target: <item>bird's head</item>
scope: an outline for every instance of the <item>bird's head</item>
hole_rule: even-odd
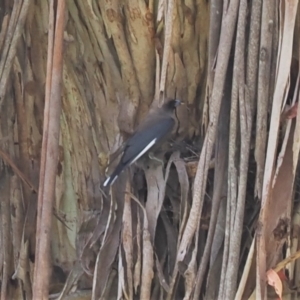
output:
[[[177,99],[173,99],[171,100],[170,100],[163,105],[164,109],[169,110],[167,111],[172,111],[177,107],[182,104],[181,100]]]

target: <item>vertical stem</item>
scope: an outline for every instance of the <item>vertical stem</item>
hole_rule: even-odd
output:
[[[33,294],[33,299],[48,299],[49,279],[51,271],[50,267],[50,244],[53,203],[55,192],[55,184],[57,168],[60,126],[61,100],[62,64],[63,64],[63,36],[64,32],[65,0],[60,0],[57,5],[55,31],[53,30],[54,26],[54,14],[53,7],[54,1],[50,1],[49,14],[49,29],[46,89],[44,117],[43,140],[42,145],[41,164],[39,188],[38,203],[37,235],[36,252],[36,262],[34,271]]]

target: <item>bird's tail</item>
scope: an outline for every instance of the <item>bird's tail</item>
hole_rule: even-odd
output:
[[[118,177],[123,171],[125,167],[122,163],[119,163],[119,164],[111,175],[104,181],[103,186],[103,187],[107,187],[112,185]]]

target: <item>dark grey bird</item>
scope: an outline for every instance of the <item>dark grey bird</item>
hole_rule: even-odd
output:
[[[176,122],[174,111],[181,103],[181,101],[176,99],[167,102],[160,108],[149,114],[144,121],[140,124],[135,132],[124,144],[121,148],[123,152],[121,159],[119,163],[111,175],[107,178],[103,184],[104,187],[112,185],[123,171],[127,167],[134,163],[144,155],[154,149],[157,149],[169,136],[172,132]]]

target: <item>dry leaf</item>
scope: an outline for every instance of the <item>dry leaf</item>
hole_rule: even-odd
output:
[[[267,280],[268,284],[274,287],[276,293],[279,297],[280,300],[282,299],[282,291],[283,289],[282,282],[278,274],[272,269],[270,269],[267,273]]]

